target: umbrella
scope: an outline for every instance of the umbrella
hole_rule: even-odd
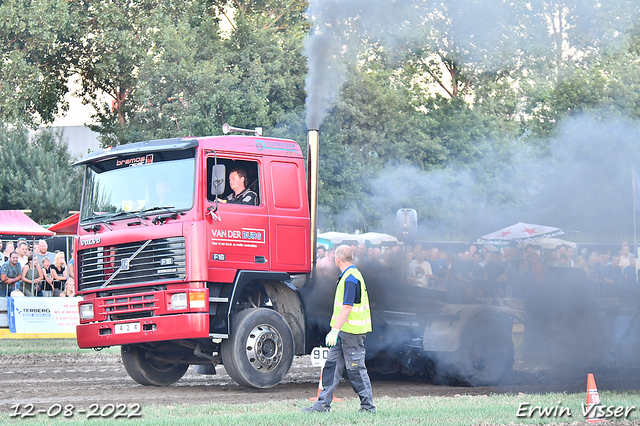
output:
[[[478,238],[475,244],[502,246],[508,245],[513,243],[524,244],[532,243],[544,239],[556,237],[565,234],[560,228],[519,222],[518,223]]]

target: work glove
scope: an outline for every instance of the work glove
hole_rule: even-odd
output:
[[[338,335],[340,330],[338,329],[332,328],[330,332],[327,335],[325,340],[326,344],[328,347],[332,347],[336,345],[337,343]]]

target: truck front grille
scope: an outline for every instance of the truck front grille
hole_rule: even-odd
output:
[[[153,283],[186,278],[185,237],[171,237],[159,239],[85,249],[78,251],[78,287],[80,291],[99,288],[106,283],[108,288],[141,283]]]

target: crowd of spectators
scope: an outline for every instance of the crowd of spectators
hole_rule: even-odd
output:
[[[506,246],[499,249],[494,246],[481,246],[471,245],[465,250],[458,253],[451,251],[442,251],[436,246],[424,247],[420,244],[401,246],[395,243],[387,247],[368,247],[364,244],[352,245],[355,256],[355,264],[364,274],[386,280],[404,281],[411,285],[462,294],[472,297],[481,298],[509,297],[524,298],[532,287],[544,281],[550,273],[548,268],[573,268],[584,272],[574,274],[595,285],[591,288],[598,288],[614,296],[637,291],[638,275],[635,256],[629,252],[629,243],[623,242],[619,251],[612,253],[608,251],[589,251],[585,248],[578,254],[571,246],[561,245],[552,250],[543,250],[533,245],[529,245],[523,248],[518,246]],[[317,252],[317,269],[319,277],[336,281],[339,273],[334,263],[332,250],[320,245]]]
[[[48,251],[48,243],[44,240],[39,240],[35,247],[31,246],[25,238],[20,238],[16,241],[0,242],[0,297],[16,297],[25,296],[29,297],[74,296],[73,267],[66,262],[64,253],[60,251],[52,252]]]

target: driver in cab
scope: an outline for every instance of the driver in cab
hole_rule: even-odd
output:
[[[233,169],[229,174],[229,185],[233,192],[222,202],[238,204],[257,205],[257,194],[248,188],[246,187],[247,183],[247,175],[245,170],[241,169]]]

